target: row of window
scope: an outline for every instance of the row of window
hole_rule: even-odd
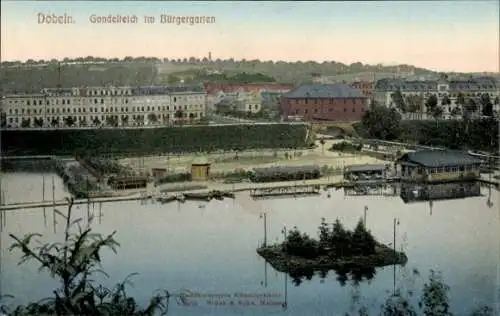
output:
[[[104,96],[108,96],[127,95],[131,95],[131,91],[129,90],[88,90],[87,93],[87,95],[94,96],[100,96],[100,95]]]
[[[431,174],[441,173],[456,172],[475,171],[479,170],[479,166],[472,165],[462,166],[452,166],[427,168],[427,172]]]
[[[437,90],[437,86],[421,84],[422,85],[414,85],[408,86],[411,90]],[[474,86],[479,90],[493,90],[497,88],[493,85],[489,84],[489,85],[484,84],[482,85],[472,85],[473,88]],[[407,86],[406,85],[400,86],[400,87],[393,85],[388,86],[389,90],[398,90],[396,89],[406,90]],[[458,89],[463,89],[468,87],[463,85],[458,85]],[[442,85],[439,90],[444,90]]]
[[[24,104],[29,106],[32,105],[42,105],[44,101],[36,99],[29,99],[27,100],[7,100],[7,104],[19,104],[23,105]],[[121,101],[121,103],[129,103],[129,98],[122,99],[114,98],[106,100],[103,98],[96,98],[92,100],[88,100],[89,103],[98,104],[102,104],[112,101],[111,103],[117,103],[117,101]],[[50,100],[46,100],[45,103],[47,105],[60,105],[58,104],[67,105],[71,105],[71,99],[52,99]],[[172,99],[174,103],[179,101],[198,100],[203,100],[203,96],[176,96]],[[164,98],[160,98],[158,99],[152,99],[153,103],[155,100],[164,101],[169,100]],[[72,100],[81,102],[83,99]],[[134,100],[138,100],[135,97]],[[58,101],[61,100],[61,102]]]
[[[295,109],[295,114],[301,114],[302,110],[303,110],[303,114],[308,114],[310,109]],[[326,109],[323,109],[322,113],[333,112],[334,109],[329,107],[327,112]],[[313,109],[313,113],[320,113],[322,112],[317,109]],[[356,108],[352,108],[352,112],[355,113],[356,113]],[[348,111],[347,108],[343,108],[343,112],[347,112]],[[362,108],[361,107],[360,112],[364,112],[365,110],[366,109]]]
[[[98,120],[105,120],[110,117],[117,119],[121,118],[120,119],[125,121],[129,119],[129,115],[99,115],[93,116],[72,116],[73,121],[86,121],[88,117],[91,121]],[[204,117],[202,113],[194,112],[189,113],[183,113],[182,118],[186,118],[195,119]],[[8,119],[8,123],[20,123],[24,120],[31,122],[31,118],[24,118],[12,117]],[[51,116],[45,117],[45,122],[60,121],[64,121],[65,117],[59,116]],[[157,115],[156,117],[158,120],[165,119],[174,119],[178,118],[177,116],[168,114]],[[132,120],[143,119],[149,116],[141,115],[132,115],[131,118]],[[44,119],[43,117],[36,117],[32,120],[39,120],[43,121]]]
[[[314,99],[310,98],[312,99],[293,99],[289,100],[290,104],[325,104],[326,99]],[[362,99],[356,99],[348,98],[350,99],[343,98],[343,104],[355,104],[353,105],[359,104],[363,104],[364,100]],[[339,103],[333,101],[339,101],[340,99],[335,100],[333,99],[329,99],[328,103],[330,104]]]
[[[47,113],[86,113],[86,108],[51,108],[47,109]],[[136,107],[132,107],[132,112],[166,111],[170,111],[170,106],[157,106],[159,107],[151,106],[153,107],[148,106]],[[42,109],[19,109],[9,109],[9,114],[13,115],[24,114],[43,114]],[[101,113],[120,112],[129,112],[129,107],[108,107],[101,107]],[[202,109],[203,105],[195,105],[173,106],[173,111],[181,110]],[[98,107],[94,108],[90,107],[88,112],[92,112],[96,113],[100,111]]]
[[[443,97],[456,98],[458,97],[460,93],[449,93],[451,94],[445,93],[436,93],[426,92],[421,94],[425,96],[435,95],[440,98]],[[496,97],[498,94],[492,93],[463,93],[461,94],[465,97],[481,97],[481,96],[486,94],[490,96],[491,97]],[[415,95],[413,96],[417,96],[420,94],[415,94],[415,92],[408,92],[402,91],[402,94],[406,96]],[[393,95],[393,92],[390,92],[389,95]]]

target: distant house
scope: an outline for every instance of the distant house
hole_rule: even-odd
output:
[[[353,89],[357,89],[358,90],[370,100],[374,99],[373,98],[373,90],[374,86],[372,82],[366,81],[356,81],[350,84],[350,85]]]
[[[482,161],[464,152],[447,150],[421,150],[419,151],[406,153],[396,161],[396,167],[400,174],[403,180],[428,181],[428,182],[437,181],[456,181],[461,180],[476,179],[480,177],[480,166]]]
[[[262,108],[262,93],[267,92],[276,92],[283,93],[288,92],[295,88],[295,85],[285,84],[275,84],[271,83],[267,84],[227,84],[205,83],[204,87],[207,93],[207,104],[210,109],[216,110],[216,106],[220,103],[227,104],[234,101],[234,110],[242,112],[258,113]]]
[[[361,120],[367,105],[367,97],[357,90],[352,88],[346,84],[304,84],[297,87],[294,91],[284,94],[281,100],[281,109],[284,119],[287,120],[291,117],[301,117],[306,121],[352,122]]]

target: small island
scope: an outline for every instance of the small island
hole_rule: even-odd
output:
[[[353,231],[345,229],[338,219],[330,226],[323,217],[319,230],[319,241],[301,232],[295,227],[288,233],[284,242],[280,244],[270,245],[264,245],[257,249],[257,253],[265,259],[277,271],[288,273],[294,273],[305,269],[317,271],[379,267],[390,265],[405,265],[408,259],[404,252],[398,252],[389,246],[377,242],[371,233],[365,227],[361,219]]]

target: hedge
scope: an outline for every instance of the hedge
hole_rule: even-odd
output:
[[[2,137],[1,148],[3,153],[14,155],[95,155],[118,153],[139,154],[176,153],[197,152],[210,152],[218,150],[241,150],[271,148],[301,148],[306,146],[307,127],[303,125],[289,124],[271,124],[267,125],[237,125],[169,127],[137,129],[71,129],[49,130],[2,130]]]

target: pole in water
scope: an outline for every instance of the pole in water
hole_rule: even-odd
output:
[[[103,202],[99,203],[99,224],[101,224],[102,214],[102,203]]]
[[[87,219],[91,218],[90,217],[90,201],[89,186],[88,175],[86,178],[86,186],[87,202]]]
[[[42,175],[42,203],[45,202],[45,177],[46,176]]]
[[[54,175],[52,178],[52,190],[53,208],[53,225],[54,235],[56,232],[56,220],[55,203],[55,186]]]
[[[367,220],[367,216],[368,206],[365,206],[364,209],[364,221],[363,221],[365,229],[366,229],[367,225],[366,224]]]

